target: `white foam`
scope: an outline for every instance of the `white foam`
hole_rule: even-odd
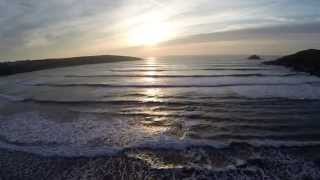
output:
[[[86,113],[80,113],[79,118],[59,121],[46,117],[46,112],[39,112],[35,108],[34,112],[18,113],[7,118],[0,113],[0,147],[15,150],[27,151],[44,155],[79,156],[87,156],[108,153],[113,153],[124,148],[133,147],[159,147],[182,148],[191,145],[208,145],[216,147],[221,147],[228,144],[221,142],[205,140],[176,139],[166,135],[167,127],[145,127],[137,120],[127,117],[121,119],[113,117],[103,117]],[[316,77],[303,75],[291,77],[234,77],[212,78],[133,78],[122,79],[112,78],[64,78],[62,74],[68,74],[70,69],[65,68],[45,71],[37,73],[29,73],[27,77],[23,74],[1,79],[0,86],[0,109],[9,101],[20,101],[26,97],[35,99],[72,101],[81,100],[101,100],[107,94],[116,100],[116,95],[124,95],[129,92],[133,92],[133,88],[108,89],[104,87],[98,88],[68,87],[33,87],[39,83],[54,83],[58,84],[79,83],[118,83],[122,85],[152,84],[175,85],[210,85],[246,83],[263,85],[251,86],[239,86],[203,88],[167,89],[158,88],[165,96],[185,94],[203,96],[217,97],[234,96],[256,98],[278,98],[301,99],[320,99],[320,86],[306,83],[320,80]],[[72,73],[81,75],[93,73],[98,75],[105,74],[109,75],[128,74],[127,72],[106,72],[111,68],[109,64],[104,67],[100,65],[72,68]],[[256,140],[248,142],[257,146],[262,145],[278,146],[283,145],[314,145],[320,142],[316,142]],[[254,71],[249,73],[277,74],[290,72],[283,68],[267,67],[273,70]],[[139,75],[167,75],[186,74],[191,72],[159,72],[150,70]],[[214,61],[201,62],[192,60],[186,66],[190,67],[197,66],[205,68],[209,65],[214,65]],[[158,65],[166,67],[171,65],[175,68],[181,68],[181,63],[168,61],[168,63],[162,64],[158,62],[151,64],[140,62],[147,66]],[[213,72],[213,74],[231,74],[237,72],[231,71]],[[205,75],[209,72],[192,71],[191,73],[197,75]],[[139,64],[118,64],[123,68],[129,65],[133,68]],[[155,97],[159,91],[145,93]],[[280,85],[268,86],[262,86],[269,83],[275,83]],[[226,65],[235,63],[220,61]],[[249,72],[240,70],[238,74]],[[244,65],[251,64],[244,60]],[[69,107],[75,109],[80,107]],[[134,91],[141,92],[141,89]],[[64,119],[57,116],[57,119]],[[284,84],[294,84],[289,86]],[[260,66],[258,63],[253,65]]]
[[[6,119],[2,119],[0,123],[0,135],[4,141],[0,142],[0,146],[16,150],[29,150],[35,153],[39,153],[43,155],[61,155],[65,156],[94,155],[104,153],[109,153],[119,149],[135,146],[141,144],[161,141],[164,138],[162,133],[166,129],[148,129],[145,127],[133,124],[129,124],[128,121],[114,118],[106,119],[100,119],[96,116],[88,114],[82,114],[76,121],[66,122],[57,122],[49,120],[42,116],[37,112],[28,112],[26,113],[18,113]]]

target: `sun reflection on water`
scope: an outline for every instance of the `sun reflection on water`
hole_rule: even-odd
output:
[[[143,78],[143,82],[146,82],[148,85],[153,84],[157,81],[156,80],[154,76],[155,76],[157,72],[156,59],[157,58],[151,57],[146,59],[146,72],[145,70],[144,75],[147,76]]]
[[[145,85],[149,85],[151,86],[155,84],[160,80],[154,77],[152,77],[157,75],[157,69],[158,67],[156,66],[157,62],[157,59],[154,57],[150,57],[146,59],[146,69],[147,67],[145,74],[148,77],[145,77],[141,80],[147,84]],[[143,100],[144,101],[160,101],[159,97],[160,97],[162,93],[162,89],[158,88],[154,88],[150,87],[152,88],[147,88],[142,91],[144,91],[143,93],[145,96]]]
[[[161,97],[162,93],[161,89],[157,88],[149,88],[144,90],[145,97],[143,101],[152,102],[159,102],[161,101]]]
[[[143,95],[140,100],[143,102],[153,102],[157,103],[162,101],[161,97],[163,96],[163,89],[159,88],[155,88],[151,86],[157,83],[162,80],[153,76],[156,76],[158,72],[157,59],[154,57],[150,57],[145,60],[145,67],[146,71],[143,72],[143,76],[146,76],[141,79],[144,84],[150,86],[152,87],[150,87],[141,89]],[[167,112],[162,112],[157,111],[158,107],[156,104],[154,105],[147,105],[141,109],[146,116],[143,121],[142,124],[141,130],[145,133],[153,135],[159,135],[167,132],[171,128],[164,122],[168,122],[166,118],[160,118],[156,116],[166,115]]]

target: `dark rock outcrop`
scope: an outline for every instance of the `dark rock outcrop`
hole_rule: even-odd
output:
[[[20,73],[30,72],[40,70],[56,68],[74,66],[90,64],[106,63],[111,62],[126,61],[135,60],[139,60],[140,58],[124,56],[102,55],[98,56],[90,56],[78,57],[66,58],[54,59],[32,60],[17,61],[11,62],[4,62],[0,63],[0,76],[5,76]]]
[[[257,55],[253,55],[247,58],[250,60],[260,60],[261,58],[261,57]]]
[[[314,75],[320,76],[320,50],[312,49],[308,49],[310,50],[304,50],[292,55],[285,56],[279,59],[274,61],[266,62],[263,64],[272,65],[280,65],[288,67],[293,69],[299,71],[307,72]]]

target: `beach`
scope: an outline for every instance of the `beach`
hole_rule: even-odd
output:
[[[146,148],[130,149],[111,155],[88,157],[49,157],[14,151],[0,150],[1,160],[0,159],[1,167],[0,174],[2,179],[182,179],[191,177],[195,179],[298,179],[317,179],[320,175],[320,167],[319,146],[293,147],[254,147],[247,144],[233,144],[226,148],[198,147],[192,147],[174,150],[166,148],[162,149],[150,149]]]

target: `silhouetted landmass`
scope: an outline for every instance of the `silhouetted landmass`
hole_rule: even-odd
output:
[[[312,49],[307,50],[301,51],[295,54],[286,56],[274,61],[266,62],[265,63],[265,64],[272,65],[280,65],[288,67],[293,69],[299,71],[307,72],[314,75],[320,76],[320,50]]]
[[[91,64],[106,63],[123,61],[140,60],[140,58],[124,56],[123,56],[101,55],[99,56],[91,56],[77,57],[67,58],[53,59],[33,60],[29,60],[10,62],[4,62],[0,63],[0,76],[5,76],[20,73],[30,72],[40,70],[57,68],[64,67],[83,65]]]
[[[253,55],[247,58],[250,60],[260,60],[261,58],[261,57],[257,55]]]

